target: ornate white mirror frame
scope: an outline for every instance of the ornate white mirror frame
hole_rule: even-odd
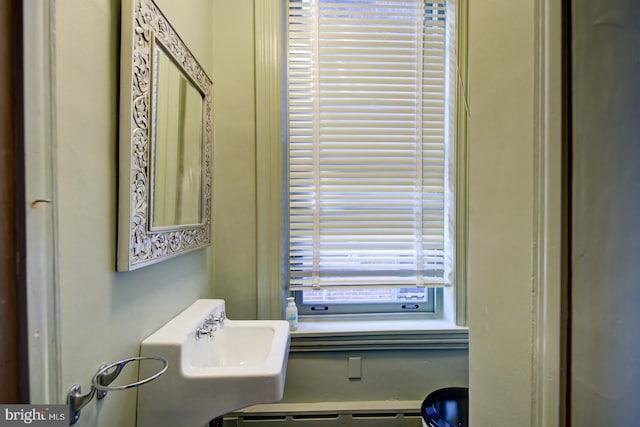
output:
[[[211,240],[211,211],[212,185],[211,178],[213,126],[212,121],[212,107],[213,85],[201,66],[155,3],[151,0],[122,0],[122,15],[119,168],[119,205],[117,271],[129,271],[167,259],[209,245]],[[157,172],[154,164],[157,151],[154,126],[157,114],[154,110],[158,94],[152,93],[158,85],[154,83],[157,51],[163,51],[189,83],[195,88],[202,98],[202,119],[200,145],[200,164],[196,167],[200,180],[196,186],[199,196],[195,203],[199,221],[158,226],[153,225],[153,216],[155,193],[154,176]]]

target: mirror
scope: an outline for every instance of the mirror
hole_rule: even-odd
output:
[[[201,191],[202,110],[203,100],[202,94],[159,45],[155,43],[153,67],[154,72],[152,92],[152,133],[154,141],[151,147],[153,152],[152,159],[152,182],[151,229],[190,224],[201,223],[200,195]]]
[[[121,77],[120,104],[120,138],[118,248],[117,271],[129,271],[210,245],[211,215],[212,92],[212,82],[163,14],[152,0],[123,0],[122,12]]]

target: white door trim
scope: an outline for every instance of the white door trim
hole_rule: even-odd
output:
[[[533,280],[532,367],[532,408],[531,427],[557,427],[561,425],[562,371],[561,367],[562,331],[562,234],[562,144],[562,3],[554,0],[537,0],[536,5],[536,67],[534,171],[536,175],[534,193]]]
[[[55,119],[54,38],[55,0],[36,0],[23,2],[23,21],[25,132],[26,228],[27,240],[26,246],[28,338],[30,402],[34,404],[64,403],[61,382],[61,367],[59,295],[56,211]]]

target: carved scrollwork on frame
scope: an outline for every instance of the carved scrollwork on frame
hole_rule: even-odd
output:
[[[211,176],[213,127],[212,108],[213,85],[206,73],[163,14],[152,0],[123,0],[121,71],[120,129],[120,171],[118,271],[132,270],[209,245],[211,240],[211,210],[212,188]],[[189,123],[198,122],[196,130],[190,132],[191,140],[183,134],[177,150],[194,152],[201,157],[191,164],[188,177],[195,189],[183,196],[179,193],[184,185],[178,172],[175,186],[179,199],[191,197],[195,219],[184,220],[159,219],[158,212],[172,203],[172,199],[158,194],[159,183],[164,180],[156,163],[162,150],[156,146],[161,143],[158,137],[158,102],[161,86],[158,81],[160,67],[157,62],[158,55],[165,55],[170,66],[177,71],[179,79],[184,80],[199,102],[194,111],[201,115],[201,119],[185,118],[184,106],[176,108],[173,103],[167,103],[168,114],[180,109],[181,115],[177,125],[182,129]],[[184,144],[197,144],[196,148],[184,148]],[[172,167],[171,171],[184,169],[183,165]]]

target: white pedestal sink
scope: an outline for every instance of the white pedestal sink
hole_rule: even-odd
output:
[[[224,300],[199,300],[142,342],[140,356],[161,356],[168,360],[168,369],[164,375],[138,389],[138,427],[202,427],[211,420],[226,413],[254,404],[275,402],[282,398],[289,347],[289,327],[286,321],[249,320],[241,321],[225,319],[222,325],[219,320],[224,318],[225,305]],[[217,319],[212,334],[202,333],[207,328],[211,329],[211,323],[205,324],[205,318]],[[143,364],[139,373],[141,379],[148,375]],[[198,329],[202,334],[197,339]]]

